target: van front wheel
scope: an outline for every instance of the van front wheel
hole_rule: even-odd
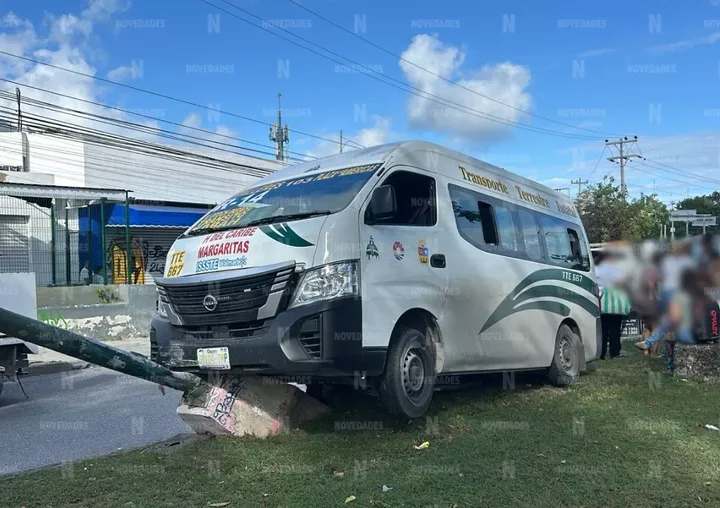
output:
[[[548,376],[551,383],[556,386],[568,386],[574,384],[578,381],[580,374],[581,359],[580,356],[583,352],[581,345],[580,338],[572,330],[569,326],[563,324],[559,329],[556,336],[555,350],[551,366],[548,371]]]
[[[380,399],[391,414],[407,417],[412,419],[421,417],[426,411],[430,404],[433,394],[436,375],[435,370],[435,353],[431,338],[428,334],[407,326],[400,326],[395,333],[389,349],[385,372],[381,380],[379,388]]]

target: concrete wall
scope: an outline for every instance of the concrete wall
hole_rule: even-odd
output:
[[[37,288],[38,319],[59,327],[67,329],[88,337],[106,340],[119,340],[129,338],[149,336],[150,323],[156,312],[156,290],[154,285],[113,286],[93,285],[85,286],[54,288]],[[98,289],[111,292],[121,301],[113,303],[102,303],[97,293]]]

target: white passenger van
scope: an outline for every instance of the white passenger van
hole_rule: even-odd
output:
[[[418,418],[428,409],[438,375],[546,369],[554,385],[571,385],[599,351],[599,300],[585,232],[571,199],[535,182],[449,149],[428,142],[408,141],[354,151],[282,169],[216,207],[181,236],[169,251],[165,277],[157,280],[159,313],[151,325],[152,358],[172,369],[204,373],[219,371],[250,375],[300,376],[325,382],[348,382],[359,377],[376,391],[391,413]]]

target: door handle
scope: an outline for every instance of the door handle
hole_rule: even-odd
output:
[[[430,257],[430,261],[431,267],[438,268],[445,268],[446,266],[446,259],[444,255],[442,254],[434,254]]]

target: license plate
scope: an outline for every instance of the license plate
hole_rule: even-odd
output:
[[[197,349],[197,354],[198,366],[202,368],[223,369],[230,369],[229,356],[229,351],[227,347],[219,347],[217,348],[203,348]]]

